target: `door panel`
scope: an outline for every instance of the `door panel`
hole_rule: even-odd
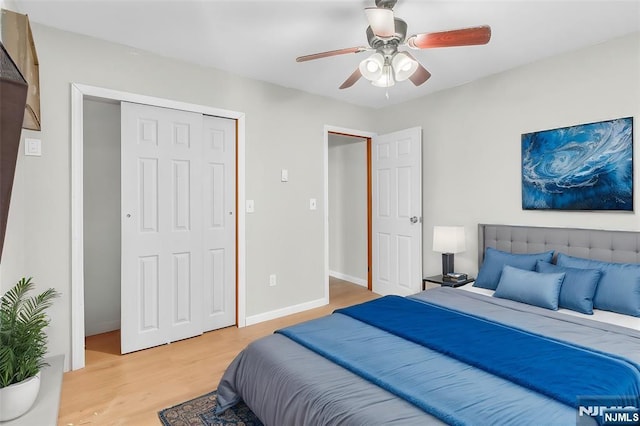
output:
[[[202,133],[203,119],[201,114],[135,104],[121,103],[122,149],[122,252],[121,351],[125,353],[202,334],[203,227],[202,206]]]
[[[204,332],[236,324],[235,312],[236,308],[236,271],[235,267],[236,233],[235,150],[236,136],[235,121],[216,117],[204,116],[204,123],[204,212],[204,248],[205,252],[204,263]]]
[[[421,288],[422,276],[422,194],[421,183],[422,177],[421,128],[413,128],[373,138],[372,175],[372,230],[374,242],[373,247],[373,291],[380,294],[395,294],[406,295],[418,292]]]
[[[160,327],[160,319],[158,268],[158,256],[142,256],[138,258],[139,264],[139,280],[137,283],[137,289],[139,293],[138,300],[141,304],[137,308],[140,314],[140,329],[144,332],[157,331]]]

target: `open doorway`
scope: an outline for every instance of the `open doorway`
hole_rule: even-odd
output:
[[[83,107],[84,132],[83,167],[84,249],[84,309],[85,353],[86,364],[91,365],[106,354],[119,355],[120,341],[121,296],[121,228],[120,224],[121,184],[120,163],[121,159],[120,124],[120,103],[114,100],[93,98],[84,100]]]
[[[329,228],[329,271],[330,277],[341,279],[368,288],[369,257],[368,252],[368,204],[369,200],[368,177],[367,138],[329,133],[328,156]]]
[[[326,128],[325,138],[326,142],[325,194],[326,201],[325,224],[325,260],[327,275],[327,295],[333,292],[336,287],[350,284],[354,284],[371,290],[372,282],[371,207],[371,141],[372,133],[344,129]]]
[[[404,295],[413,294],[420,290],[422,279],[422,172],[422,129],[418,127],[405,129],[382,135],[330,126],[325,126],[325,245],[326,297],[329,298],[329,277],[330,273],[329,260],[329,137],[334,134],[366,138],[371,142],[368,149],[369,179],[369,222],[368,239],[370,252],[368,278],[370,290],[381,295],[393,294]]]

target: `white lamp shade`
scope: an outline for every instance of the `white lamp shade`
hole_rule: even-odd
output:
[[[433,251],[444,253],[459,253],[466,250],[466,240],[463,226],[434,226],[433,243]]]
[[[374,7],[365,8],[365,14],[366,16],[372,31],[377,37],[390,37],[394,35],[395,31],[395,25],[394,14],[391,9]]]
[[[397,81],[403,81],[407,79],[416,71],[418,67],[418,63],[410,57],[404,52],[397,52],[393,57],[391,62],[393,67],[395,79]]]
[[[359,69],[363,77],[371,81],[375,81],[381,78],[383,74],[384,62],[384,58],[382,54],[378,53],[374,53],[374,54],[367,58],[362,61],[359,66]]]

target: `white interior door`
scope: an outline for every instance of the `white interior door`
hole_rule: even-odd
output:
[[[391,294],[406,295],[416,293],[421,289],[422,275],[422,179],[421,128],[417,127],[374,137],[372,141],[372,186],[373,284],[373,291],[382,295]]]
[[[201,334],[203,329],[202,297],[203,263],[202,164],[203,118],[200,114],[122,102],[121,106],[122,184],[122,245],[121,352],[125,353],[158,345]]]
[[[236,324],[236,275],[235,264],[236,240],[235,145],[236,141],[235,120],[205,116],[204,121],[204,272],[204,332]]]

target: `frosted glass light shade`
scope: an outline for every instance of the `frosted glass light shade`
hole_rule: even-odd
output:
[[[466,251],[466,240],[463,226],[434,226],[433,243],[433,251],[444,253],[458,253]]]
[[[365,14],[366,16],[372,31],[377,37],[390,37],[394,35],[395,31],[395,25],[394,14],[391,9],[374,7],[365,8]]]
[[[374,54],[367,58],[362,61],[359,66],[359,69],[363,77],[371,81],[375,81],[381,78],[383,73],[384,63],[384,58],[382,54],[378,53],[374,53]]]
[[[403,81],[407,79],[416,71],[418,67],[418,63],[410,57],[404,52],[397,52],[393,57],[391,63],[393,67],[395,80],[398,81]]]

